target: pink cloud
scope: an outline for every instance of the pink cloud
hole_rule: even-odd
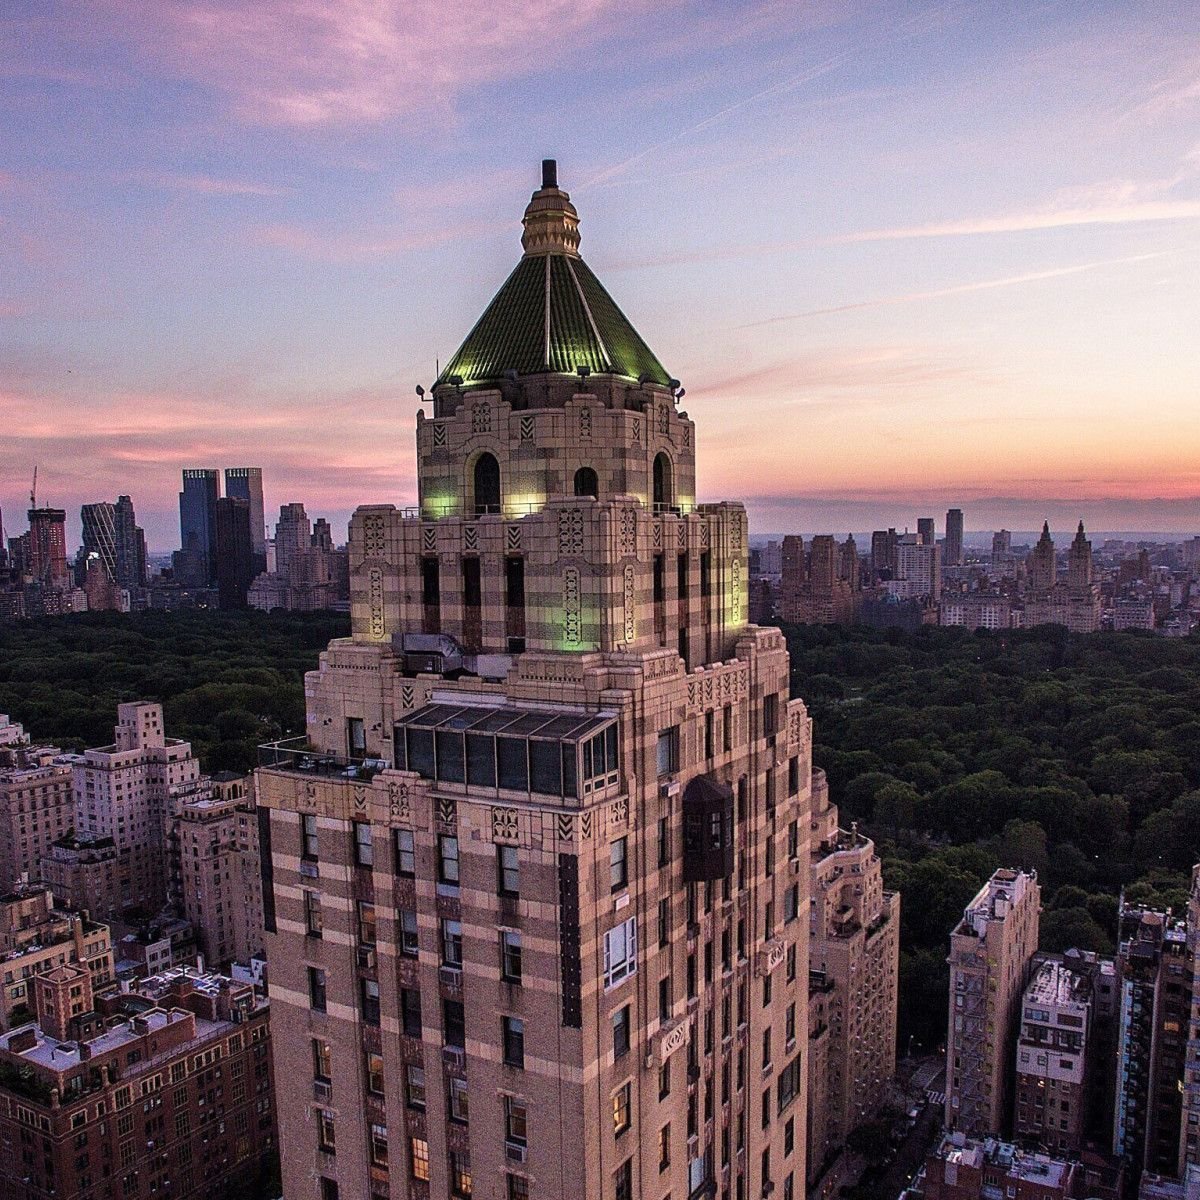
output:
[[[150,7],[135,0],[107,0],[116,35],[133,40],[138,55],[160,63],[178,76],[204,84],[227,96],[239,117],[254,122],[301,126],[379,121],[394,115],[446,104],[462,87],[544,66],[550,30],[553,46],[579,49],[612,29],[602,18],[617,12],[628,22],[632,5],[614,0],[494,0],[490,3],[447,6],[442,0],[283,0],[161,0]],[[640,0],[633,8],[652,8],[651,0]]]
[[[136,171],[123,176],[128,180],[163,190],[189,192],[206,195],[225,196],[251,196],[272,197],[285,195],[288,189],[255,182],[233,179],[225,179],[202,175],[190,175],[148,171]]]

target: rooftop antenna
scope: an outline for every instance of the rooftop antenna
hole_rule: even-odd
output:
[[[30,496],[30,504],[31,508],[36,508],[36,494],[37,472],[37,467],[35,464],[33,475]]]

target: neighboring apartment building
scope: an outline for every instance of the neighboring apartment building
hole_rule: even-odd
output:
[[[115,985],[114,960],[109,926],[91,921],[82,915],[56,909],[52,892],[43,885],[23,885],[15,891],[0,897],[0,1029],[7,1029],[32,1018],[32,978],[58,965],[79,964],[88,968],[96,993]]]
[[[1075,1195],[1076,1176],[1082,1169],[1079,1164],[1039,1153],[1024,1152],[1013,1145],[992,1138],[973,1140],[959,1131],[945,1133],[939,1145],[927,1158],[922,1177],[913,1189],[926,1200],[1064,1200]]]
[[[946,627],[961,626],[970,629],[1009,629],[1012,624],[1012,603],[1009,597],[989,593],[973,592],[956,593],[943,592],[939,605],[939,624]]]
[[[278,1073],[294,1082],[280,1106],[284,1190],[289,1200],[470,1196],[612,1200],[708,1195],[797,1197],[804,1191],[811,728],[803,703],[789,700],[788,656],[781,633],[746,623],[747,519],[740,503],[695,504],[695,426],[678,407],[674,382],[578,256],[578,216],[549,165],[525,215],[524,257],[433,388],[431,413],[417,418],[420,517],[384,505],[359,509],[351,522],[352,636],[332,643],[306,681],[309,744],[265,750],[257,786]]]
[[[10,890],[23,878],[39,878],[41,863],[55,841],[65,835],[74,823],[71,762],[57,747],[30,747],[19,725],[10,725],[4,717],[0,726],[0,848],[0,889]]]
[[[1007,1127],[1012,1114],[1013,1049],[1017,1032],[1022,994],[1028,981],[1039,933],[1040,891],[1035,874],[1016,870],[998,869],[969,904],[951,936],[945,1124],[972,1137],[1001,1134]]]
[[[1083,1147],[1087,1109],[1087,1087],[1088,1043],[1093,1020],[1090,981],[1059,960],[1039,961],[1022,998],[1020,1026],[1016,1049],[1016,1088],[1013,1129],[1017,1138],[1066,1156],[1076,1153]]]
[[[1181,1172],[1181,1144],[1186,1148],[1186,1128],[1181,1120],[1191,1013],[1193,965],[1189,958],[1186,922],[1167,913],[1122,903],[1118,920],[1117,978],[1120,997],[1118,1033],[1113,1153],[1124,1160],[1128,1177],[1135,1182],[1144,1170],[1173,1177]]]
[[[1191,969],[1187,1059],[1184,1073],[1181,1106],[1181,1132],[1180,1157],[1183,1164],[1194,1175],[1200,1172],[1200,865],[1195,865],[1192,872],[1187,914],[1187,932],[1188,960]]]
[[[116,897],[105,897],[104,905],[72,891],[72,901],[104,918],[119,915],[121,909],[136,908],[152,916],[168,902],[171,877],[170,835],[174,818],[185,800],[208,793],[208,781],[203,779],[189,743],[164,736],[162,705],[145,702],[119,704],[114,744],[71,756],[74,772],[76,845],[94,845],[109,839],[116,850],[118,909],[113,908]]]
[[[883,888],[881,864],[872,841],[856,831],[839,829],[837,807],[831,803],[823,770],[812,772],[812,796],[809,935],[810,1005],[815,991],[824,1010],[827,1047],[820,1056],[810,1048],[811,1088],[809,1102],[821,1141],[809,1142],[808,1163],[809,1185],[854,1129],[877,1116],[895,1072],[900,896]],[[825,1059],[825,1071],[817,1072],[817,1058]]]
[[[263,917],[257,817],[248,777],[225,772],[213,776],[213,795],[185,801],[176,820],[180,873],[180,890],[183,912],[196,931],[202,953],[210,964],[246,963],[263,948]]]
[[[131,992],[97,999],[87,969],[67,964],[35,977],[37,1022],[0,1036],[0,1172],[11,1200],[85,1200],[112,1195],[127,1200],[223,1200],[234,1193],[265,1200],[279,1191],[267,1189],[277,1153],[268,1002],[249,985],[213,975],[180,969],[139,983]]]

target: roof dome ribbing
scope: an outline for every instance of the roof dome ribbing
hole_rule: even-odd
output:
[[[568,194],[558,188],[554,160],[543,162],[543,186],[534,193],[523,217],[523,257],[440,375],[438,385],[458,381],[465,385],[501,380],[510,371],[520,376],[553,373],[575,375],[582,366],[590,373],[608,374],[667,386],[671,378],[579,254],[578,216]]]

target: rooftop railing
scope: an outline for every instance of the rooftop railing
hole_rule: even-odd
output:
[[[328,754],[312,746],[305,737],[299,736],[258,746],[258,762],[260,767],[286,770],[306,775],[338,778],[352,780],[369,780],[389,765],[386,760],[366,757],[356,758]]]

